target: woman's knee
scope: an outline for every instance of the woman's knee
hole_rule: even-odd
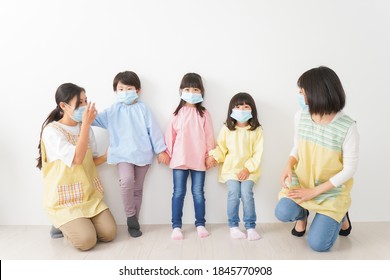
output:
[[[329,217],[322,214],[317,213],[310,227],[308,235],[308,243],[310,247],[315,251],[320,252],[325,252],[330,250],[333,246],[337,239],[339,231],[341,224]]]
[[[308,239],[308,244],[311,249],[318,252],[326,252],[330,250],[332,248],[333,244],[332,242],[329,242],[328,238],[326,239],[322,239],[317,237],[319,236],[312,237],[314,236],[309,234]]]
[[[290,222],[295,221],[296,215],[295,211],[291,211],[293,210],[295,202],[290,199],[286,198],[281,198],[275,208],[275,214],[276,218],[283,222]]]
[[[81,232],[76,236],[68,237],[69,242],[77,249],[81,250],[82,251],[86,251],[92,249],[97,243],[97,237],[96,232],[92,232],[88,231],[89,232]]]
[[[98,215],[93,218],[92,220],[94,224],[97,235],[99,241],[105,242],[109,242],[115,239],[117,231],[117,226],[114,218],[110,210],[106,209]]]
[[[115,239],[117,232],[117,228],[115,224],[108,226],[102,229],[98,234],[99,241],[105,242],[109,242]]]

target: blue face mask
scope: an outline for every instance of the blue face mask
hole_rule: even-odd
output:
[[[195,104],[200,103],[203,101],[203,98],[201,94],[200,93],[182,92],[181,96],[181,100],[182,99],[187,102],[191,104]]]
[[[86,106],[81,106],[76,109],[75,108],[71,117],[74,121],[79,122],[83,121],[82,120],[82,117],[85,110],[86,110]],[[67,104],[69,106],[73,108],[73,107]]]
[[[245,123],[246,122],[253,117],[251,113],[253,111],[249,110],[243,110],[233,109],[231,114],[230,116],[234,119],[241,123]]]
[[[117,92],[117,102],[121,102],[127,104],[125,105],[129,105],[131,104],[138,98],[138,94],[137,94],[136,90],[130,90],[128,91],[123,91]]]
[[[298,93],[297,96],[297,100],[301,108],[304,110],[308,109],[308,105],[305,102],[305,98],[303,94]]]

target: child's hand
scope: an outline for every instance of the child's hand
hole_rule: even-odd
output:
[[[170,162],[170,158],[166,152],[161,152],[159,155],[158,153],[157,160],[159,164],[162,163],[166,165],[169,165]]]
[[[108,147],[103,155],[105,159],[105,161],[107,161],[108,153]]]
[[[244,181],[249,177],[250,173],[248,169],[246,168],[245,167],[242,171],[237,174],[237,176],[240,181]]]
[[[211,168],[216,166],[217,165],[217,161],[215,160],[213,156],[208,156],[210,157],[207,157],[205,161],[206,169],[207,170]]]

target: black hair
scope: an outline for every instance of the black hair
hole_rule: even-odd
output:
[[[205,92],[201,76],[199,74],[195,73],[188,73],[183,76],[183,77],[181,81],[180,86],[179,88],[180,92],[185,88],[190,88],[188,87],[196,88],[200,89],[202,97],[204,97],[204,92]],[[202,118],[206,109],[201,105],[202,103],[203,102],[197,103],[195,105],[197,111]],[[187,102],[181,99],[178,106],[177,107],[173,114],[176,116],[180,110],[186,103]]]
[[[340,80],[336,73],[331,69],[321,65],[320,67],[311,69],[302,74],[299,78],[297,82],[298,87],[304,90],[310,114],[318,114],[322,116],[326,114],[336,113],[342,110],[345,106],[346,98],[344,90]]]
[[[137,90],[141,89],[141,84],[140,80],[138,76],[135,72],[131,71],[125,71],[119,73],[114,77],[113,84],[113,90],[116,91],[118,83],[120,82],[126,85],[130,86],[134,86]]]
[[[225,124],[228,128],[228,129],[232,131],[235,130],[236,125],[237,121],[231,117],[231,114],[234,108],[239,105],[243,105],[245,104],[250,106],[252,111],[252,118],[248,120],[249,126],[250,124],[250,129],[248,130],[255,130],[256,128],[261,126],[260,121],[259,123],[256,105],[254,100],[250,94],[244,92],[240,92],[233,96],[230,101],[228,109],[227,118]]]
[[[41,128],[39,145],[38,146],[39,156],[37,159],[37,163],[36,167],[40,169],[42,168],[42,158],[41,149],[42,133],[45,127],[51,122],[60,120],[63,116],[64,113],[60,106],[61,102],[68,104],[76,95],[77,97],[76,108],[78,108],[80,104],[80,96],[82,92],[85,92],[85,89],[74,84],[70,83],[64,83],[57,88],[55,95],[55,100],[57,105],[55,109],[51,112],[43,123]]]

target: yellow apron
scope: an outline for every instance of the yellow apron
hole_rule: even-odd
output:
[[[104,210],[108,208],[103,199],[103,188],[100,182],[95,165],[93,161],[92,152],[89,147],[81,165],[74,164],[70,169],[62,160],[56,160],[52,162],[47,162],[45,147],[43,141],[41,141],[42,161],[42,169],[45,189],[44,194],[44,207],[51,222],[57,228],[68,222],[78,218],[90,218],[95,216]],[[76,145],[78,139],[78,135],[73,135],[55,123],[50,123],[50,125],[62,132],[66,137],[69,143]]]
[[[345,115],[327,125],[323,125],[315,124],[311,119],[309,112],[302,112],[298,130],[299,141],[298,148],[299,160],[293,171],[291,185],[286,181],[290,188],[296,188],[300,187],[309,188],[313,188],[327,181],[343,169],[343,159],[342,146],[348,131],[350,127],[354,122],[351,118]],[[350,207],[351,203],[350,193],[353,185],[353,178],[351,178],[339,186],[336,186],[330,190],[308,201],[303,202],[299,205],[305,208],[330,217],[339,222],[340,222]],[[282,189],[279,194],[279,199],[283,197],[288,197],[288,190]],[[292,199],[297,203],[298,199]]]

